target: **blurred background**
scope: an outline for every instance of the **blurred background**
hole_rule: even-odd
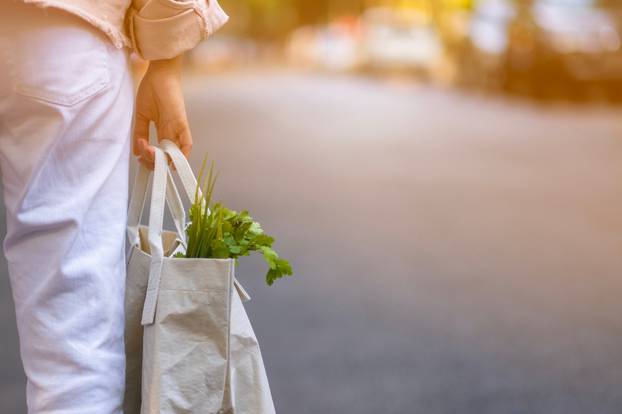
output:
[[[226,30],[210,42],[205,43],[191,54],[192,67],[198,71],[270,64],[305,70],[383,77],[394,76],[427,84],[475,91],[526,96],[538,99],[569,99],[583,101],[616,101],[622,92],[622,61],[621,36],[622,4],[616,0],[328,0],[308,2],[300,0],[253,0],[244,2],[223,3],[233,17]]]
[[[295,275],[268,288],[263,281],[265,270],[258,258],[243,259],[237,275],[254,299],[246,305],[262,348],[277,410],[280,414],[454,414],[619,414],[622,410],[622,188],[622,3],[618,0],[314,0],[221,0],[221,5],[232,17],[226,28],[188,54],[185,93],[195,144],[191,161],[196,168],[207,151],[221,172],[216,197],[235,209],[248,209],[276,239],[276,249],[293,263]],[[25,414],[24,387],[7,276],[0,278],[0,321],[4,333],[0,338],[0,412]],[[134,62],[138,74],[144,63]]]

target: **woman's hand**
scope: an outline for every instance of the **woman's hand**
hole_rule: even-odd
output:
[[[151,61],[148,69],[140,84],[136,98],[135,121],[133,140],[133,152],[140,163],[153,170],[154,166],[154,148],[149,143],[149,128],[150,122],[154,122],[157,132],[158,140],[169,139],[177,144],[187,158],[192,147],[192,138],[188,124],[181,85],[182,56],[168,60]]]

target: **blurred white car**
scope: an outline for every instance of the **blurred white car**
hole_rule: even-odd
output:
[[[393,9],[389,8],[375,8],[367,11],[362,18],[363,36],[363,48],[365,55],[366,65],[373,69],[413,69],[424,73],[432,70],[443,57],[443,44],[429,17],[414,10]]]
[[[256,60],[259,53],[257,45],[253,42],[249,40],[217,35],[212,38],[207,42],[202,42],[188,53],[189,66],[193,69],[199,71],[209,71],[225,69],[237,66],[245,65]]]
[[[471,23],[471,29],[459,62],[463,84],[523,93],[543,98],[559,96],[572,97],[585,97],[593,91],[622,100],[622,0],[533,0],[529,1],[497,0],[480,0],[476,5]]]
[[[376,8],[367,10],[360,19],[355,18],[343,19],[324,26],[310,26],[297,29],[290,37],[287,48],[287,54],[291,62],[302,66],[339,71],[345,71],[361,69],[383,70],[402,69],[414,70],[424,73],[431,72],[443,58],[443,44],[429,18],[419,12],[412,10],[385,8]]]
[[[287,54],[291,62],[301,66],[338,71],[345,71],[357,69],[362,63],[360,32],[357,21],[338,21],[324,26],[310,26],[297,29],[290,37],[287,48]]]

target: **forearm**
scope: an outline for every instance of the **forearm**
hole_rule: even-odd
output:
[[[137,93],[136,100],[133,153],[139,157],[139,162],[152,169],[153,163],[154,150],[150,143],[149,134],[149,125],[152,121],[156,128],[158,140],[165,138],[169,139],[176,143],[185,155],[189,155],[192,145],[192,138],[188,124],[181,84],[181,76],[183,61],[183,57],[180,55],[174,58],[150,61],[148,69],[141,81]]]

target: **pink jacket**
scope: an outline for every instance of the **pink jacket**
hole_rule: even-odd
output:
[[[103,31],[108,35],[116,47],[120,48],[126,46],[133,48],[143,59],[151,60],[171,58],[191,49],[226,23],[228,17],[216,0],[23,0],[24,2],[36,4],[43,7],[54,7],[63,9],[84,19]]]

